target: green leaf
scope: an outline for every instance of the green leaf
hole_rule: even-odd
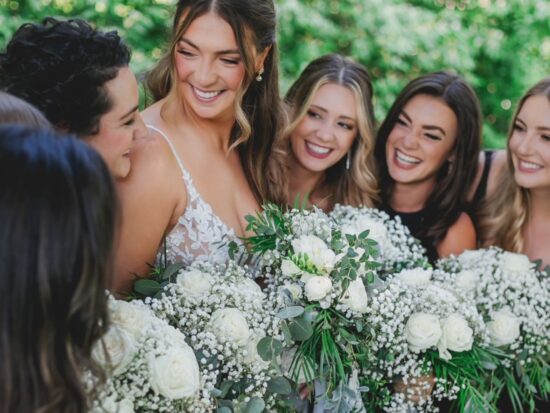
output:
[[[290,382],[284,377],[281,376],[272,378],[269,382],[268,381],[267,390],[271,392],[271,393],[283,395],[288,395],[292,392],[292,388]]]
[[[169,265],[161,274],[161,281],[168,281],[173,282],[172,277],[176,274],[184,267],[184,263],[176,263]]]
[[[265,407],[265,403],[261,398],[257,397],[254,397],[247,403],[245,411],[247,413],[260,413],[264,411]]]
[[[300,306],[290,306],[280,310],[276,315],[276,317],[283,319],[289,319],[293,318],[298,317],[304,313],[304,308]]]
[[[133,287],[135,292],[142,295],[149,297],[153,296],[161,290],[161,284],[156,281],[148,279],[140,279],[135,282]]]
[[[257,349],[259,356],[265,361],[271,361],[281,353],[283,349],[282,343],[278,340],[274,338],[270,337],[264,337],[258,342]]]
[[[229,407],[225,406],[221,406],[217,408],[216,413],[232,413],[231,409]]]
[[[304,341],[310,338],[313,333],[313,329],[310,323],[302,317],[301,318],[297,318],[290,322],[288,326],[292,336],[293,340],[298,341]]]

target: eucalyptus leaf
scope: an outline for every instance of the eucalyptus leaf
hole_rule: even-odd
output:
[[[276,317],[283,319],[289,319],[301,316],[304,312],[304,307],[300,306],[290,306],[280,310],[276,315]]]
[[[135,292],[144,296],[148,297],[153,296],[159,292],[162,288],[160,284],[156,281],[149,279],[140,279],[135,282],[133,287]]]
[[[264,337],[258,342],[257,349],[259,356],[265,361],[271,361],[281,353],[283,349],[283,344],[278,340],[274,338],[270,337]]]
[[[291,322],[290,322],[288,326],[292,336],[293,340],[298,341],[304,341],[310,338],[313,333],[313,329],[310,323],[304,318],[300,317],[295,319]]]
[[[280,377],[275,377],[271,379],[268,383],[267,390],[275,394],[284,395],[288,395],[292,392],[292,388],[290,383],[285,377],[279,376]]]
[[[253,397],[247,404],[246,406],[245,413],[260,413],[264,411],[265,407],[265,403],[261,398],[257,397]]]
[[[232,411],[229,407],[225,406],[221,406],[217,408],[216,413],[232,413]]]

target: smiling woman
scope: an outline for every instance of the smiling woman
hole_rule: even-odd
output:
[[[376,167],[373,155],[375,123],[373,113],[371,80],[366,68],[350,59],[336,54],[331,54],[319,58],[311,62],[292,86],[285,98],[291,123],[278,145],[288,154],[289,172],[287,202],[292,205],[296,198],[308,196],[310,204],[316,205],[326,210],[332,209],[336,203],[357,206],[361,205],[372,206],[377,199],[378,193],[377,181],[374,175]]]
[[[131,167],[129,154],[136,138],[145,136],[146,130],[138,111],[138,89],[135,77],[128,67],[130,51],[116,32],[102,32],[93,28],[85,21],[78,19],[63,21],[47,17],[41,24],[28,23],[21,26],[10,40],[4,53],[0,53],[0,88],[36,106],[54,126],[63,131],[75,134],[86,141],[100,153],[116,178],[127,177]]]
[[[380,165],[380,177],[383,190],[381,207],[392,216],[399,215],[415,237],[419,239],[427,250],[430,260],[476,248],[476,235],[471,219],[466,213],[466,194],[476,174],[481,132],[482,118],[477,98],[471,87],[461,77],[445,72],[438,72],[419,77],[410,82],[398,96],[378,132],[375,151]]]

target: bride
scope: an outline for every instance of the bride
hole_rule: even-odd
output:
[[[135,274],[144,275],[148,272],[148,265],[153,263],[164,238],[167,260],[187,264],[199,258],[221,263],[228,258],[228,242],[246,234],[245,216],[258,210],[263,199],[284,203],[277,163],[266,161],[273,156],[272,145],[281,128],[282,111],[278,91],[278,60],[275,39],[275,12],[272,0],[259,0],[178,1],[169,50],[150,74],[147,83],[155,102],[142,113],[153,137],[134,151],[135,162],[140,164],[121,186],[122,224],[118,250],[115,291],[129,291]]]

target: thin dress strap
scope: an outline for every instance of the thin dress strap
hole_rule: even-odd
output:
[[[184,177],[185,178],[188,173],[184,167],[182,162],[173,144],[167,135],[160,129],[152,125],[148,124],[147,123],[146,127],[155,131],[161,135],[168,144],[173,154]]]

